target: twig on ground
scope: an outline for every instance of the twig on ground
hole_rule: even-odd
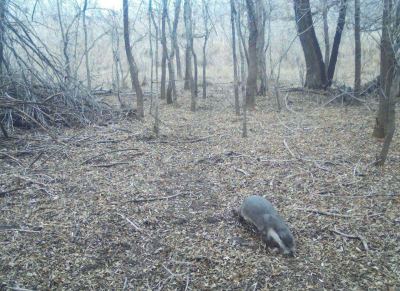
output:
[[[139,227],[130,220],[125,216],[123,214],[117,213],[117,215],[118,215],[130,223],[136,230],[140,232],[144,231],[145,230]]]
[[[238,168],[234,170],[236,170],[236,171],[241,173],[247,176],[249,175],[247,172],[241,169]]]
[[[352,239],[356,239],[360,240],[363,245],[364,248],[367,252],[369,249],[369,248],[365,240],[362,236],[358,235],[351,235],[340,232],[336,230],[336,227],[335,229],[331,229],[331,231],[339,235]]]
[[[193,140],[186,141],[182,141],[179,143],[193,143],[202,141],[210,138],[216,136],[221,135],[221,133],[216,133],[218,134],[214,134],[204,137]]]
[[[313,209],[305,208],[294,208],[292,209],[297,210],[309,212],[313,213],[318,214],[329,216],[333,216],[347,218],[353,218],[362,216],[362,214],[349,215],[334,213],[329,212],[322,210]],[[382,215],[384,213],[377,213],[373,214],[365,215],[368,217],[374,217]]]
[[[348,199],[361,199],[370,198],[389,197],[400,197],[400,194],[385,194],[367,195],[352,195],[348,196],[340,195],[322,195],[316,194],[318,195],[313,195],[314,197],[329,198]]]
[[[107,164],[95,165],[90,165],[93,167],[103,167],[107,168],[119,165],[126,165],[130,163],[124,162],[116,162],[114,163]]]
[[[127,201],[125,202],[146,202],[160,200],[165,200],[173,198],[183,194],[184,193],[179,193],[174,195],[163,197],[165,196],[159,197],[150,198],[146,199],[135,199]]]
[[[356,216],[351,215],[347,215],[335,213],[328,212],[323,210],[312,209],[304,208],[294,208],[294,210],[297,210],[309,212],[313,213],[318,214],[329,216],[334,216],[346,218],[352,218]]]
[[[16,188],[0,192],[0,197],[3,197],[7,194],[23,189],[22,187],[17,187],[19,188]]]
[[[93,161],[92,160],[102,156],[110,153],[121,152],[125,151],[140,150],[136,148],[127,148],[129,149],[125,149],[115,150],[110,151],[100,154],[96,155],[88,159],[81,163],[81,165],[87,164],[89,161]],[[141,153],[137,153],[139,154],[135,154],[138,155],[143,154]]]
[[[290,154],[293,158],[297,158],[291,150],[288,145],[285,139],[284,138],[283,142],[285,146],[289,152]]]

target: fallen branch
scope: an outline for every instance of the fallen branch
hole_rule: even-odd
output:
[[[356,239],[360,240],[363,245],[364,248],[367,252],[369,249],[369,248],[365,240],[362,236],[358,235],[351,235],[343,233],[340,232],[335,229],[331,229],[331,231],[339,235],[352,239]]]
[[[174,195],[163,197],[157,197],[145,199],[137,199],[126,201],[127,202],[146,202],[160,200],[165,200],[173,198],[183,194],[184,193],[179,193]]]
[[[139,227],[130,220],[125,216],[119,213],[116,214],[118,215],[130,223],[136,230],[140,232],[143,231],[145,230]]]
[[[360,199],[369,198],[388,197],[400,197],[400,194],[385,194],[367,195],[353,195],[348,196],[338,195],[339,196],[333,195],[322,195],[316,194],[318,195],[313,195],[314,197],[329,198],[348,199]]]
[[[125,149],[115,150],[110,151],[100,154],[96,155],[88,159],[81,163],[81,165],[87,164],[89,161],[93,161],[92,160],[105,155],[111,153],[127,151],[138,150],[140,149],[134,148],[127,148],[129,149]],[[136,155],[142,154],[143,153],[140,153]]]
[[[350,218],[355,217],[351,215],[347,215],[341,214],[328,212],[323,210],[312,209],[302,208],[294,208],[294,210],[298,210],[303,211],[314,213],[329,216],[333,216],[346,218]]]
[[[17,187],[19,188],[16,188],[0,192],[0,197],[3,197],[7,194],[23,189],[22,187]]]
[[[124,162],[115,162],[117,163],[106,164],[96,165],[92,165],[92,167],[103,167],[108,168],[113,166],[122,165],[126,165],[130,163]]]
[[[241,173],[247,176],[249,175],[247,172],[241,169],[238,168],[234,170],[236,170],[236,171]]]
[[[294,208],[294,210],[298,210],[303,211],[314,213],[329,216],[333,216],[346,218],[350,218],[359,217],[363,215],[361,214],[349,215],[334,213],[329,212],[322,210],[313,209],[303,208]],[[373,217],[380,216],[384,213],[377,213],[373,214],[365,215],[368,217]]]
[[[285,139],[284,138],[283,142],[285,146],[289,152],[290,154],[293,158],[297,158],[291,150],[288,145]]]
[[[204,137],[193,140],[179,142],[182,143],[193,143],[202,141],[210,138],[216,136],[221,135],[219,132],[218,134],[214,134]]]

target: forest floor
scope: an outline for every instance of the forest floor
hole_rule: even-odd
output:
[[[213,86],[206,101],[199,98],[197,112],[189,112],[189,94],[181,91],[179,95],[180,109],[162,104],[160,108],[161,131],[158,139],[152,134],[153,120],[149,115],[142,121],[136,120],[113,104],[113,114],[102,123],[81,128],[58,128],[58,144],[43,132],[17,129],[10,139],[0,139],[0,290],[121,290],[400,290],[400,141],[398,130],[390,149],[388,161],[382,169],[372,165],[383,143],[371,137],[377,105],[372,99],[366,105],[347,105],[335,100],[328,103],[331,97],[310,92],[281,92],[291,102],[278,114],[274,97],[258,100],[257,110],[248,114],[248,138],[241,138],[242,118],[234,115],[232,91],[224,87]],[[277,248],[265,248],[259,235],[251,226],[240,224],[231,209],[249,195],[262,195],[270,200],[292,230],[296,243],[295,257],[283,256]],[[105,97],[106,102],[116,104],[113,97]]]

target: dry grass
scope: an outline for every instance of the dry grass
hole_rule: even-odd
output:
[[[325,96],[290,93],[291,107],[278,114],[271,98],[260,101],[257,110],[248,117],[249,138],[241,139],[241,118],[234,117],[232,91],[222,86],[215,87],[206,101],[200,100],[197,113],[189,112],[189,97],[186,92],[180,92],[181,108],[176,110],[164,104],[161,109],[162,135],[156,139],[151,132],[153,122],[149,115],[142,121],[132,120],[121,112],[112,119],[83,129],[61,129],[59,143],[54,144],[50,138],[38,132],[18,132],[15,139],[0,139],[0,191],[19,189],[0,196],[0,281],[3,288],[14,287],[41,290],[49,289],[96,290],[279,290],[325,289],[330,290],[395,290],[399,287],[399,216],[400,139],[396,134],[390,153],[390,158],[384,168],[376,168],[371,164],[382,143],[370,138],[375,114],[365,107],[345,106],[332,102],[326,107],[318,106],[327,100]],[[231,212],[232,207],[241,203],[243,198],[253,194],[268,197],[291,227],[297,243],[295,258],[284,257],[277,249],[265,249],[254,229],[239,224]],[[359,236],[362,240],[350,238],[333,231],[348,235]]]

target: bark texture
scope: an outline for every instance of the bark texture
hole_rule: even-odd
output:
[[[341,40],[342,33],[344,28],[347,8],[347,0],[342,0],[340,9],[339,14],[336,31],[333,44],[332,46],[332,50],[329,64],[327,73],[328,81],[328,86],[331,86],[334,75],[337,60],[338,56],[339,48]]]
[[[306,63],[306,80],[304,86],[313,89],[319,89],[325,87],[327,80],[325,70],[325,66],[319,44],[315,33],[309,0],[295,0],[294,3],[295,12],[297,28],[300,40],[304,54]]]
[[[248,53],[249,57],[248,68],[248,73],[246,91],[246,102],[247,108],[251,111],[255,110],[255,96],[257,92],[257,75],[258,71],[257,52],[257,44],[258,34],[256,18],[254,0],[246,0],[246,4],[248,16],[249,38]]]
[[[384,138],[388,132],[389,114],[389,97],[394,75],[394,71],[395,57],[393,48],[391,44],[390,33],[392,22],[391,14],[392,4],[392,0],[384,0],[384,4],[382,25],[381,48],[380,78],[380,84],[379,107],[378,114],[373,132],[373,136],[377,138]]]
[[[125,49],[128,61],[129,68],[131,79],[132,86],[136,92],[137,102],[137,111],[138,117],[144,117],[143,94],[140,84],[139,79],[139,75],[138,77],[139,72],[138,68],[133,57],[130,45],[129,26],[129,19],[128,0],[123,0],[123,15],[124,35]]]

